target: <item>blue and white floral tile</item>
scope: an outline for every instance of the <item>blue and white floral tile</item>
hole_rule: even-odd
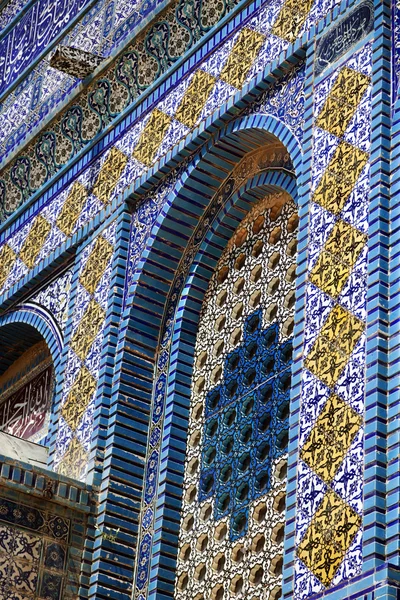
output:
[[[365,321],[366,317],[367,274],[367,261],[368,247],[366,245],[361,252],[359,257],[346,282],[338,298],[339,303],[361,320]]]
[[[66,452],[71,441],[73,437],[73,433],[62,416],[60,416],[58,420],[57,433],[57,437],[55,449],[54,462],[54,469],[58,469],[57,468],[59,464]]]
[[[307,356],[320,332],[322,327],[326,320],[334,305],[334,301],[330,296],[326,294],[316,286],[311,283],[307,283],[306,302],[307,310],[304,337],[303,348],[304,356]]]
[[[324,130],[318,127],[314,127],[313,150],[312,177],[311,191],[314,192],[318,185],[333,155],[339,144],[339,139],[335,136]]]
[[[361,516],[363,512],[363,464],[364,458],[363,454],[364,434],[362,427],[357,433],[337,472],[331,483],[331,488]]]
[[[92,376],[96,379],[98,378],[100,363],[102,349],[104,337],[104,328],[101,328],[89,350],[87,357],[85,359],[84,364],[90,372]]]
[[[331,393],[330,389],[309,371],[304,368],[302,375],[302,397],[307,398],[307,402],[304,402],[301,407],[301,415],[299,425],[299,448],[302,448],[312,429],[322,409]]]
[[[355,227],[363,233],[368,234],[368,218],[369,196],[369,176],[370,166],[368,162],[361,173],[359,178],[346,203],[341,212],[340,217],[347,222]]]
[[[159,160],[162,156],[168,152],[172,147],[176,145],[190,132],[190,128],[189,128],[175,119],[173,119],[168,128],[164,138],[159,147],[154,158],[155,161]]]
[[[299,544],[310,524],[311,520],[322,500],[326,492],[327,488],[326,484],[311,470],[305,462],[300,459],[298,463],[297,480],[297,498],[298,496],[297,512],[296,545]]]
[[[343,136],[343,139],[347,142],[357,147],[366,152],[370,152],[371,126],[371,86],[369,86],[364,95],[360,103]]]
[[[208,117],[217,110],[234,94],[237,92],[236,88],[221,80],[217,81],[212,90],[212,92],[206,102],[201,112],[198,122],[199,123]]]
[[[344,559],[334,577],[332,581],[332,586],[353,578],[361,573],[363,560],[362,549],[362,544],[363,530],[360,528],[354,538],[348,550],[345,555]]]
[[[325,589],[323,585],[309,570],[300,559],[296,557],[295,562],[295,575],[294,596],[297,598],[304,598],[312,596],[324,590]]]

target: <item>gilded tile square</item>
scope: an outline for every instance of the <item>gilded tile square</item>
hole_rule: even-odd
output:
[[[350,267],[344,263],[340,262],[336,256],[325,251],[322,251],[319,256],[317,261],[310,276],[310,281],[332,297],[335,298],[339,295],[345,284],[350,274]]]
[[[63,475],[80,480],[82,474],[86,469],[88,458],[88,454],[77,439],[74,436],[67,450],[58,467],[58,472]]]
[[[98,236],[96,240],[82,272],[79,278],[80,282],[83,286],[90,294],[94,293],[113,254],[113,246],[102,236]]]
[[[340,213],[351,193],[353,188],[368,160],[368,154],[347,143],[342,141],[337,148],[313,195],[313,201],[318,203],[326,209],[336,214]]]
[[[176,111],[175,118],[188,127],[193,128],[199,117],[216,80],[213,76],[204,71],[199,69],[194,75],[187,90],[182,99]]]
[[[298,0],[285,0],[284,4],[272,29],[272,34],[285,39],[292,43],[296,40],[314,2],[314,0],[303,0],[302,2]]]
[[[364,325],[361,321],[337,304],[330,313],[321,331],[305,361],[305,366],[325,383],[329,387],[333,387],[337,381],[358,341],[363,333]]]
[[[114,189],[128,161],[127,155],[114,146],[110,151],[101,169],[92,191],[94,195],[98,198],[106,205],[110,200]]]
[[[0,274],[0,288],[2,288],[9,275],[14,264],[16,259],[16,255],[12,248],[6,244],[0,249],[0,263],[1,267]]]
[[[95,300],[91,300],[74,334],[70,343],[71,348],[81,360],[85,359],[91,346],[95,339],[105,317],[105,312]]]
[[[301,457],[317,474],[322,480],[329,484],[333,479],[361,425],[361,417],[338,396],[333,395],[328,398],[312,430],[301,451]]]
[[[332,491],[328,491],[315,514],[310,526],[297,549],[297,555],[310,570],[326,586],[330,585],[336,572],[361,525],[361,517],[336,494]]]
[[[73,431],[75,431],[78,426],[85,411],[96,389],[96,380],[84,365],[80,370],[76,379],[62,408],[61,412],[62,416]]]
[[[319,256],[309,278],[312,282],[331,296],[335,298],[341,293],[358,258],[367,240],[366,236],[344,221],[339,219],[335,224],[327,240],[323,250]]]
[[[46,239],[52,228],[51,224],[39,214],[34,221],[27,237],[20,251],[19,257],[25,264],[28,268],[32,269],[35,263],[41,249]]]
[[[57,226],[65,235],[70,236],[74,230],[74,229],[87,199],[88,193],[84,186],[80,182],[75,182],[60,212],[56,221]]]
[[[339,137],[343,136],[356,111],[357,107],[360,102],[370,83],[370,79],[361,73],[347,67],[340,71],[337,79],[322,109],[316,122],[317,126],[322,128]]]
[[[244,28],[240,33],[236,42],[221,73],[220,78],[222,80],[240,90],[255,59],[265,40],[265,36],[257,32]]]
[[[140,137],[137,145],[133,153],[133,157],[148,167],[152,165],[154,160],[155,155],[166,133],[172,118],[157,109],[154,109]]]

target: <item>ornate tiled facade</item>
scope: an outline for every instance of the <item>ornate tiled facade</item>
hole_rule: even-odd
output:
[[[0,457],[0,599],[9,600],[173,600],[307,600],[381,600],[399,596],[398,331],[398,145],[399,5],[393,0],[254,0],[124,2],[90,0],[70,3],[6,0],[0,3],[0,353],[0,441],[11,455]]]

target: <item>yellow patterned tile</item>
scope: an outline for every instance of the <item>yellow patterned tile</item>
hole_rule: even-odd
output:
[[[327,401],[301,451],[301,457],[315,472],[320,478],[328,484],[332,481],[361,425],[361,417],[338,396],[332,395]]]
[[[221,73],[220,78],[222,80],[238,89],[241,89],[249,71],[265,39],[263,35],[257,32],[244,28],[241,31],[235,44]]]
[[[316,123],[320,127],[339,137],[343,135],[355,113],[358,106],[370,82],[370,78],[352,69],[346,67],[341,70],[335,83],[321,111]]]
[[[339,214],[343,208],[352,190],[368,160],[368,154],[353,146],[343,141],[342,141],[337,148],[313,195],[313,200],[321,205],[321,206],[335,214]]]
[[[121,151],[114,146],[110,151],[100,171],[97,179],[93,188],[93,194],[105,204],[107,204],[110,200],[115,187],[128,161],[128,157]]]
[[[321,289],[333,297],[337,297],[341,292],[356,262],[359,255],[367,240],[366,236],[350,225],[342,220],[338,220],[335,225],[310,275],[310,280]]]
[[[102,308],[96,301],[92,299],[89,304],[83,316],[71,341],[70,346],[81,360],[85,359],[100,329],[105,317],[105,312]]]
[[[28,235],[20,251],[19,256],[21,260],[25,263],[27,267],[31,269],[35,264],[36,260],[45,241],[52,228],[50,223],[45,218],[39,215],[34,220]]]
[[[324,250],[336,256],[352,268],[355,264],[361,251],[367,242],[367,236],[346,222],[339,219],[336,223],[331,233],[328,238]]]
[[[216,80],[213,76],[201,70],[195,71],[195,73],[190,84],[179,105],[175,114],[175,118],[188,127],[193,128],[197,121],[213,87]]]
[[[61,413],[70,428],[75,431],[78,426],[87,407],[96,389],[96,381],[84,365],[80,370],[74,383],[62,408]]]
[[[314,3],[314,0],[285,0],[284,4],[272,29],[271,33],[288,41],[293,43],[298,37],[301,29]]]
[[[361,525],[361,517],[336,494],[332,491],[328,491],[317,510],[308,529],[305,534],[298,548],[297,553],[300,559],[325,586],[330,586],[336,572]]]
[[[101,236],[98,236],[79,279],[81,283],[89,293],[93,294],[95,291],[113,254],[113,246],[106,239]]]
[[[85,471],[88,460],[88,454],[79,441],[74,436],[65,454],[58,467],[58,472],[62,475],[75,479],[80,480]]]
[[[6,244],[0,249],[0,263],[1,267],[0,274],[0,288],[2,288],[8,277],[14,264],[16,259],[16,255],[12,248]]]
[[[337,304],[330,313],[318,336],[305,360],[305,366],[329,387],[333,387],[336,383],[348,360],[364,330],[364,326],[363,322]]]
[[[151,166],[153,163],[158,149],[164,137],[171,122],[171,118],[160,110],[154,109],[140,137],[137,145],[133,153],[133,157],[147,166]]]
[[[335,255],[322,251],[310,275],[310,281],[332,297],[335,298],[340,294],[350,274],[351,270],[349,266],[337,260]]]
[[[75,182],[60,212],[56,222],[57,227],[67,236],[71,235],[78,220],[87,199],[88,193],[84,186],[78,182]]]

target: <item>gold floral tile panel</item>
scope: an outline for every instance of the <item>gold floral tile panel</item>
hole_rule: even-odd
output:
[[[351,270],[348,265],[338,260],[336,256],[327,252],[322,251],[310,276],[310,281],[332,297],[335,298],[340,294],[350,274]]]
[[[179,105],[175,114],[175,118],[191,129],[194,127],[197,121],[215,83],[216,79],[211,75],[201,70],[195,71],[195,73],[190,84]]]
[[[357,260],[359,255],[367,240],[366,236],[344,221],[338,219],[310,275],[310,281],[334,298],[340,294]]]
[[[331,584],[335,574],[361,525],[361,517],[336,494],[332,491],[328,491],[316,512],[309,527],[304,536],[297,550],[297,555],[313,574],[327,587]]]
[[[301,457],[325,483],[329,484],[333,479],[358,431],[361,426],[361,417],[338,396],[332,395],[328,399],[322,410],[301,451]]]
[[[105,312],[101,306],[93,299],[92,299],[89,304],[71,340],[70,346],[81,360],[85,359],[100,329],[105,318]]]
[[[249,71],[257,56],[265,39],[263,35],[259,33],[243,27],[234,46],[220,75],[220,79],[240,90],[241,89]]]
[[[98,236],[79,279],[80,282],[87,291],[92,294],[94,293],[113,254],[113,245],[101,236]]]
[[[348,360],[364,330],[364,326],[363,322],[340,306],[336,305],[330,313],[318,336],[305,360],[305,366],[329,387],[333,387],[336,383]]]
[[[347,67],[340,71],[337,79],[322,109],[316,122],[317,126],[326,130],[338,137],[342,137],[355,113],[360,102],[370,83],[370,78],[363,74]]]
[[[58,216],[56,223],[57,226],[65,235],[70,236],[73,231],[88,197],[88,193],[84,186],[80,182],[75,182]]]
[[[88,460],[88,454],[80,442],[74,437],[71,442],[65,454],[58,467],[58,472],[63,475],[79,480],[82,474],[82,472],[86,467]]]
[[[3,286],[9,275],[14,264],[16,259],[16,255],[13,249],[6,244],[0,249],[0,263],[1,267],[0,272],[0,288]]]
[[[26,239],[20,251],[19,256],[28,268],[32,269],[35,264],[36,260],[45,241],[52,228],[51,224],[42,216],[38,215],[33,223]]]
[[[110,151],[100,171],[97,179],[93,188],[93,194],[105,204],[107,204],[110,200],[113,192],[128,161],[128,157],[121,151],[114,146]]]
[[[284,4],[272,29],[271,33],[292,43],[298,38],[301,29],[314,3],[314,0],[285,0]]]
[[[337,148],[313,195],[313,200],[324,208],[335,214],[339,214],[344,207],[363,169],[366,165],[369,157],[367,153],[343,141],[341,141]]]
[[[87,368],[83,366],[80,370],[74,383],[73,384],[65,402],[62,408],[61,413],[70,428],[75,431],[78,426],[87,407],[96,389],[96,381]]]
[[[152,165],[157,152],[171,122],[171,118],[160,110],[154,109],[140,137],[137,145],[133,153],[133,157],[144,164],[148,167]]]

